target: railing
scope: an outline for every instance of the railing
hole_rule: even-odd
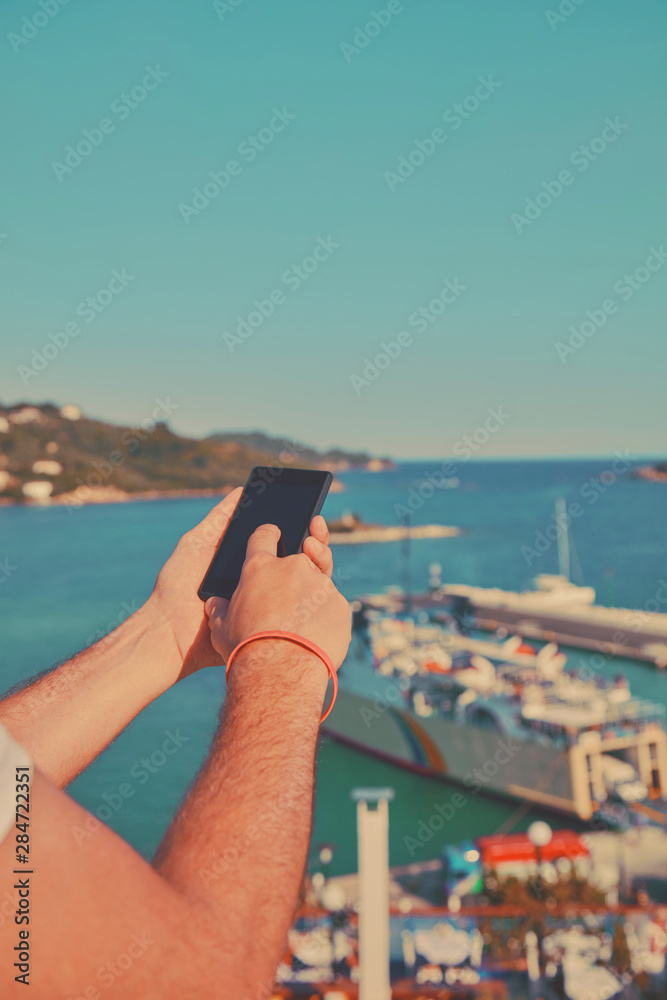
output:
[[[584,728],[568,727],[558,723],[537,719],[523,719],[524,730],[542,733],[549,737],[555,747],[576,745],[585,733],[598,732],[602,739],[613,737],[621,738],[628,735],[642,733],[650,724],[667,731],[665,707],[644,699],[632,699],[620,705],[609,705],[606,717],[598,724]],[[555,698],[546,698],[543,704],[556,704],[560,701]]]
[[[633,699],[616,706],[610,705],[605,725],[620,725],[625,728],[630,728],[636,731],[640,731],[650,724],[656,724],[665,730],[665,707],[644,699]]]

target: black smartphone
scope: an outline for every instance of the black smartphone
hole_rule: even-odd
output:
[[[212,596],[230,598],[237,587],[245,558],[248,539],[258,526],[268,523],[275,524],[282,530],[278,548],[278,555],[282,556],[299,553],[308,534],[311,519],[320,512],[333,479],[331,472],[314,470],[290,469],[281,467],[257,466],[252,470],[231,520],[198,591],[199,596],[203,601]]]

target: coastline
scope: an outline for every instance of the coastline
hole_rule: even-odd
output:
[[[141,502],[157,500],[168,500],[216,497],[222,499],[237,486],[229,486],[170,491],[154,490],[130,493],[111,486],[87,487],[55,495],[44,500],[0,498],[0,507],[55,507],[59,506],[80,507],[98,505]],[[345,492],[345,486],[335,477],[329,492],[336,493]],[[82,495],[77,495],[80,489]]]

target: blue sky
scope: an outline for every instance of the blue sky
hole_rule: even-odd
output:
[[[46,19],[38,0],[8,0],[0,13],[3,138],[0,262],[4,295],[0,400],[74,401],[90,414],[120,422],[142,420],[164,396],[177,406],[171,425],[183,434],[258,427],[321,445],[337,444],[408,457],[446,455],[500,406],[508,416],[476,457],[664,452],[666,343],[663,319],[667,273],[659,254],[667,233],[664,181],[667,146],[664,111],[667,3],[586,0],[560,21],[546,16],[557,2],[407,0],[358,34],[388,3],[241,0],[235,4],[71,0]],[[224,189],[192,214],[194,191],[235,160]],[[236,334],[239,321],[274,293],[273,312],[245,340]],[[403,347],[374,378],[364,378],[364,366],[403,333]],[[57,166],[104,118],[108,121],[79,165]],[[433,307],[429,306],[448,280],[466,290]],[[92,295],[99,310],[89,322],[78,306]],[[35,370],[50,333],[57,339],[42,370]],[[81,330],[67,342],[60,334],[69,322]],[[526,199],[541,201],[526,223]],[[590,336],[570,332],[588,319]],[[413,314],[429,308],[427,328]],[[405,179],[395,180],[401,156]]]

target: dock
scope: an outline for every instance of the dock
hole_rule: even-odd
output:
[[[639,609],[623,609],[565,600],[560,605],[553,594],[547,596],[539,592],[519,593],[497,589],[451,584],[434,588],[430,592],[410,595],[408,601],[411,611],[447,611],[465,615],[471,625],[479,630],[494,632],[501,628],[523,637],[597,652],[606,657],[622,657],[650,663],[661,669],[667,668],[667,614]],[[368,595],[360,600],[365,607],[400,612],[406,606],[406,598],[401,594],[390,593],[379,595]]]
[[[360,527],[349,530],[330,530],[330,544],[359,544],[402,541],[407,537],[411,539],[428,539],[459,536],[463,533],[462,529],[452,526],[435,524],[437,525],[422,525],[410,527],[377,525]]]

